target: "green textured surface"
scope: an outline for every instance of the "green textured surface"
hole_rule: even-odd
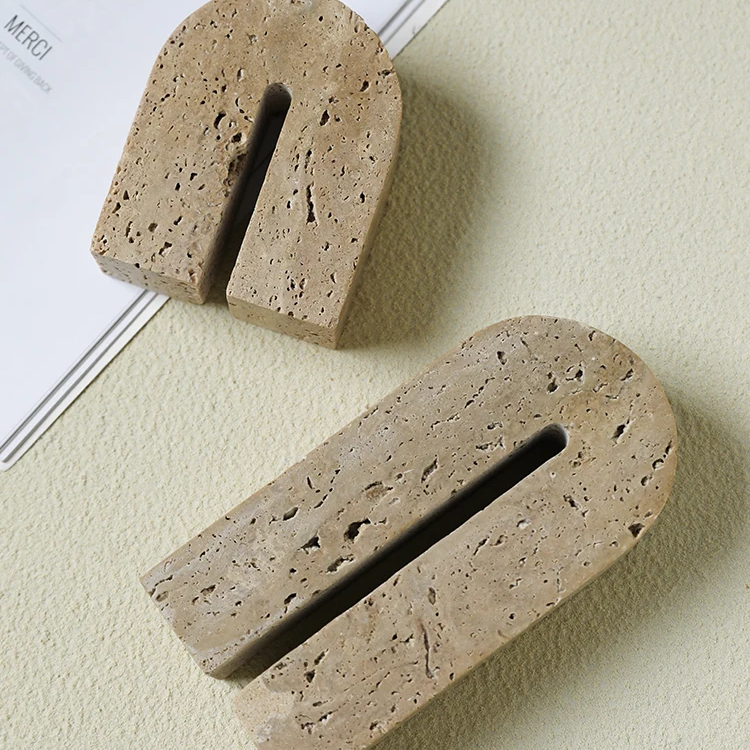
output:
[[[743,2],[615,3],[452,0],[396,60],[404,91],[403,147],[392,198],[338,353],[238,323],[219,302],[200,308],[172,301],[14,468],[0,477],[1,748],[252,748],[231,711],[231,698],[246,677],[221,683],[202,675],[139,586],[138,576],[443,351],[491,322],[522,314],[553,314],[580,320],[614,335],[642,356],[663,384],[677,414],[681,458],[675,491],[654,530],[628,558],[441,697],[381,745],[382,750],[518,750],[656,748],[743,748],[750,740],[750,400],[747,395],[750,367],[749,154],[747,124],[750,120],[749,6]]]

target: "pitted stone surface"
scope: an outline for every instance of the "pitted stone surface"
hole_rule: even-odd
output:
[[[351,750],[369,747],[433,698],[604,570],[632,547],[654,521],[669,495],[676,463],[676,433],[672,412],[660,386],[645,365],[623,345],[599,332],[571,322],[540,318],[522,318],[487,328],[380,405],[381,414],[398,407],[387,422],[381,415],[381,429],[412,423],[396,442],[410,447],[412,460],[393,467],[401,475],[411,471],[419,479],[434,465],[427,487],[435,503],[542,426],[553,422],[564,426],[570,440],[564,450],[280,661],[238,694],[235,709],[258,747],[273,750],[325,748]],[[367,453],[386,484],[398,486],[381,454],[349,433],[352,447]],[[423,509],[415,493],[398,491],[403,503],[413,503],[415,518]]]
[[[255,125],[261,117],[261,102],[272,113],[280,96],[291,96],[291,104],[227,291],[231,311],[234,316],[328,346],[336,344],[354,288],[382,212],[393,175],[401,120],[401,93],[394,67],[379,39],[356,14],[336,0],[212,0],[186,19],[168,40],[155,63],[95,231],[91,250],[103,271],[118,278],[195,303],[204,302],[242,189],[243,168],[257,150]]]
[[[560,501],[540,497],[550,480],[546,468],[523,483],[522,495],[504,496],[493,513],[525,524],[511,531],[532,547],[515,598],[533,590],[539,614],[628,548],[651,523],[667,495],[674,467],[674,422],[658,383],[635,355],[610,337],[572,322],[533,317],[508,321],[482,331],[348,426],[146,574],[143,585],[201,667],[210,674],[224,677],[277,633],[289,616],[307,607],[362,568],[377,550],[399,539],[426,516],[444,506],[455,492],[501,461],[515,447],[550,424],[561,424],[570,434],[570,444],[553,463],[558,478],[548,488]],[[501,530],[476,540],[477,562],[498,559],[508,564],[500,537],[513,535]],[[506,633],[515,633],[530,615],[504,602],[494,626]],[[559,555],[560,576],[550,574],[542,555]],[[494,562],[485,573],[491,577],[498,573]]]

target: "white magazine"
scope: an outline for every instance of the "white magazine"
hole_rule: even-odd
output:
[[[166,301],[166,297],[103,276],[89,254],[91,236],[151,66],[163,42],[180,22],[203,3],[195,0],[131,0],[124,4],[113,0],[0,0],[0,311],[0,470],[9,469]],[[352,0],[348,3],[379,34],[391,55],[397,54],[447,0]]]

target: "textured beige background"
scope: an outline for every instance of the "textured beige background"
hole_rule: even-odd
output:
[[[452,0],[397,60],[405,95],[404,147],[394,192],[340,352],[327,351],[237,322],[218,301],[201,309],[172,301],[15,468],[0,477],[0,746],[11,748],[251,748],[229,708],[238,681],[217,682],[200,674],[139,586],[142,572],[450,346],[489,322],[524,313],[558,314],[579,319],[617,336],[649,362],[674,404],[682,442],[676,490],[656,527],[632,555],[441,698],[380,746],[385,750],[644,748],[745,748],[750,742],[750,423],[749,236],[750,6],[745,2],[632,2]]]

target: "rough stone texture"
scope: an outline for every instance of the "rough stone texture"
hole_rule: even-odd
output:
[[[252,742],[231,713],[231,697],[251,675],[244,670],[228,682],[206,679],[144,594],[138,576],[448,349],[488,324],[519,314],[554,312],[610,332],[641,355],[666,389],[679,425],[679,463],[674,491],[656,525],[624,559],[381,742],[382,750],[732,750],[746,745],[750,617],[750,401],[745,394],[750,362],[747,180],[750,79],[745,73],[749,5],[739,0],[674,3],[557,0],[541,6],[522,0],[451,0],[396,60],[404,95],[403,141],[393,193],[339,351],[333,352],[234,321],[221,305],[168,304],[11,471],[1,474],[0,619],[7,646],[2,657],[0,747],[91,750],[251,750]],[[55,318],[43,299],[18,312]],[[112,54],[125,54],[133,42],[121,39]],[[160,44],[146,23],[144,44]]]
[[[425,506],[438,504],[545,425],[563,425],[570,441],[560,453],[411,563],[260,676],[236,697],[236,711],[258,747],[273,750],[320,748],[351,750],[367,748],[595,577],[631,548],[654,521],[669,495],[676,467],[676,430],[671,408],[655,377],[633,353],[609,336],[568,321],[532,317],[513,320],[485,329],[410,384],[383,401],[380,406],[331,441],[334,453],[312,455],[301,467],[316,479],[341,461],[341,441],[347,442],[361,463],[373,462],[362,478],[377,481],[384,495],[373,500],[367,516],[396,536],[403,524],[389,507],[407,507],[411,523],[422,516]],[[347,560],[346,521],[339,513],[318,536],[337,543]],[[293,496],[301,519],[308,515],[314,495],[299,491]],[[279,569],[276,583],[280,593],[299,586]],[[201,613],[196,621],[219,626],[210,613]],[[232,537],[239,547],[248,537],[240,533]],[[258,556],[260,568],[268,565],[267,553]],[[236,576],[232,581],[241,597],[244,590]],[[284,562],[287,558],[274,546],[271,553]],[[318,587],[324,577],[308,573]],[[372,434],[363,424],[374,419]],[[222,538],[215,526],[209,536]]]
[[[531,317],[501,324],[482,332],[329,439],[300,462],[159,564],[142,579],[145,587],[200,666],[213,676],[226,676],[273,637],[287,621],[359,571],[375,552],[400,538],[425,517],[443,506],[457,490],[504,458],[515,446],[556,421],[575,433],[565,456],[571,456],[570,487],[561,478],[556,486],[567,493],[570,507],[550,510],[550,523],[569,523],[569,533],[578,533],[586,525],[590,507],[602,502],[603,486],[578,487],[577,466],[594,461],[621,490],[609,488],[614,506],[592,509],[592,516],[607,521],[608,562],[633,538],[627,529],[647,527],[656,508],[650,494],[662,499],[674,464],[670,457],[666,473],[660,470],[672,447],[674,422],[658,385],[634,356],[610,338],[574,323]],[[560,600],[554,577],[546,570],[549,589],[539,593],[546,602]],[[638,465],[640,489],[632,489],[630,475]],[[639,452],[637,464],[621,464],[624,455]]]
[[[336,0],[213,0],[186,19],[167,41],[153,68],[93,237],[92,252],[104,273],[194,303],[205,301],[243,189],[243,166],[253,162],[258,143],[256,124],[283,107],[283,98],[291,96],[291,104],[227,291],[233,316],[328,346],[336,345],[358,276],[375,233],[393,176],[401,121],[401,92],[393,64],[376,34],[352,11]]]

